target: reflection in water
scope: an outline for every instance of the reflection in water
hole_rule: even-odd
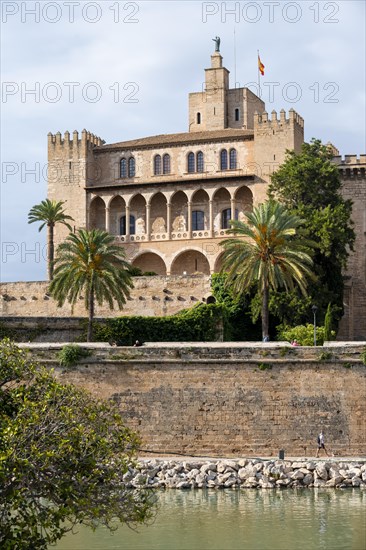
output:
[[[358,489],[342,490],[303,489],[295,490],[254,490],[246,489],[241,491],[227,490],[222,491],[208,490],[169,490],[159,493],[159,510],[155,521],[152,525],[140,527],[137,533],[123,526],[113,535],[101,528],[94,533],[82,527],[76,535],[68,535],[55,547],[60,550],[264,550],[364,550],[366,546],[366,523],[365,514],[366,494]]]

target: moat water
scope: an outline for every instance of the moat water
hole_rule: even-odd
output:
[[[139,527],[137,532],[123,526],[111,535],[104,527],[93,531],[81,527],[76,534],[69,534],[56,545],[56,550],[268,550],[366,550],[366,493],[356,489],[339,490],[335,489],[269,490],[245,490],[240,491],[226,490],[171,490],[159,492],[159,509],[152,525]]]

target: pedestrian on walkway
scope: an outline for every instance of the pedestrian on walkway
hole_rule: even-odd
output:
[[[325,452],[327,457],[328,456],[329,456],[325,446],[325,441],[323,432],[322,430],[318,436],[317,441],[318,446],[316,456],[318,459],[320,449],[323,449]]]

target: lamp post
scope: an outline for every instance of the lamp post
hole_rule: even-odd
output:
[[[318,309],[316,305],[314,305],[312,306],[312,310],[314,317],[314,346],[316,346],[316,315],[317,309]]]

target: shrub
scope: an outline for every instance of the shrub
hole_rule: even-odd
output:
[[[153,342],[215,341],[221,339],[225,317],[225,307],[221,304],[199,304],[194,307],[180,312],[173,316],[159,317],[127,316],[109,319],[101,323],[97,322],[94,326],[95,341],[113,341],[119,345],[132,346],[136,340]]]
[[[360,357],[364,365],[366,365],[366,348],[360,355]]]
[[[299,345],[306,346],[312,346],[314,343],[314,326],[310,323],[306,325],[299,325],[295,327],[290,327],[282,326],[278,327],[278,334],[277,339],[286,341],[290,342],[296,339]],[[316,327],[316,335],[317,345],[323,345],[324,341],[325,327]],[[331,331],[332,337],[335,337],[335,332]]]
[[[77,345],[72,344],[68,345],[65,345],[58,354],[58,357],[60,365],[66,367],[70,367],[76,365],[80,359],[85,358],[91,355],[91,352],[82,348]]]

